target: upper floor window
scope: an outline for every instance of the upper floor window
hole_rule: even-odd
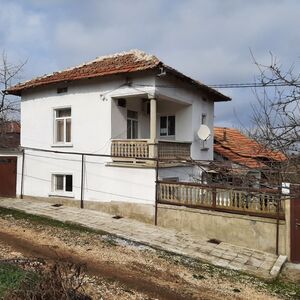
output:
[[[160,119],[160,136],[174,136],[175,134],[175,116],[161,116]]]
[[[71,143],[71,108],[63,108],[61,109],[56,109],[55,112],[55,139],[55,143],[60,143],[62,144]]]
[[[138,113],[134,111],[128,110],[127,113],[127,139],[137,139],[138,137]]]

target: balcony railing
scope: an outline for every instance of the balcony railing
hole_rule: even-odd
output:
[[[190,151],[191,143],[187,142],[166,141],[159,141],[158,144],[158,157],[162,159],[166,159],[175,160],[179,159],[180,160],[186,160],[190,159],[191,156]]]
[[[167,160],[186,160],[190,159],[190,152],[191,142],[165,141],[160,141],[156,144],[150,143],[149,140],[141,140],[135,139],[133,140],[113,140],[111,144],[111,154],[113,157],[113,161],[126,161],[133,162],[135,158],[139,160],[150,158],[157,158],[157,154],[160,159]],[[150,151],[150,147],[157,147],[154,151]]]
[[[134,158],[149,158],[149,146],[147,140],[113,140],[111,146],[111,153],[113,157]]]

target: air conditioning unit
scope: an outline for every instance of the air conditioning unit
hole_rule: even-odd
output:
[[[118,99],[117,102],[118,106],[123,107],[125,108],[126,106],[126,99],[122,98]]]
[[[144,113],[149,115],[150,113],[150,101],[148,99],[144,99],[146,100],[143,100],[142,106],[142,110]]]

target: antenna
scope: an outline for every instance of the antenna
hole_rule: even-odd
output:
[[[200,140],[205,141],[211,136],[211,132],[208,126],[203,124],[202,124],[199,129],[197,133],[198,136]]]

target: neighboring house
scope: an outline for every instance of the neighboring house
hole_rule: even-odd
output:
[[[0,150],[3,151],[19,151],[20,141],[20,126],[19,122],[13,121],[8,121],[10,122],[0,123]]]
[[[106,210],[131,214],[135,216],[152,215],[155,201],[155,188],[156,172],[155,163],[152,159],[160,158],[168,161],[160,164],[159,178],[188,181],[195,175],[193,167],[181,166],[179,159],[213,160],[213,139],[208,140],[204,148],[196,134],[202,122],[213,131],[214,111],[214,103],[220,101],[229,101],[230,98],[166,65],[156,57],[137,50],[101,57],[76,67],[34,79],[12,87],[7,92],[21,97],[21,145],[26,151],[25,159],[23,192],[25,196],[46,197],[58,197],[76,199],[83,197],[86,203]],[[84,167],[83,192],[81,177],[82,159],[80,155],[64,154],[36,151],[40,149],[77,153],[113,155],[113,157],[100,157],[84,155]],[[140,203],[140,209],[135,205]]]
[[[0,123],[0,186],[0,196],[11,197],[15,197],[17,188],[17,171],[17,162],[19,163],[18,168],[21,169],[21,161],[20,138],[20,123],[13,121],[9,121],[11,122]]]
[[[243,134],[237,129],[230,128],[214,127],[214,160],[223,162],[231,171],[227,177],[231,183],[239,185],[242,184],[241,179],[245,176],[246,183],[251,186],[258,187],[265,181],[267,174],[272,174],[269,170],[276,170],[279,165],[286,160],[286,156],[282,153],[269,150],[259,143]],[[269,175],[267,180],[271,182]]]

